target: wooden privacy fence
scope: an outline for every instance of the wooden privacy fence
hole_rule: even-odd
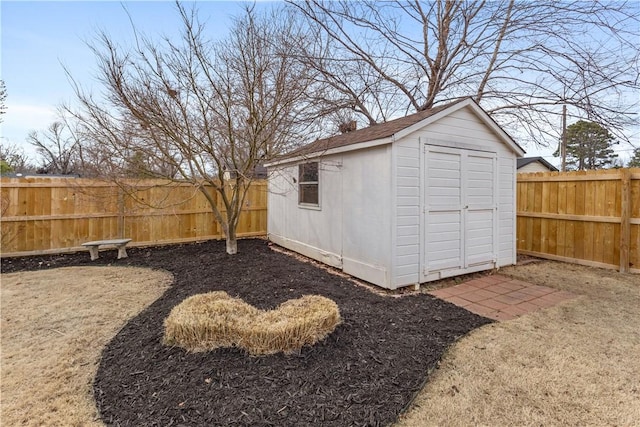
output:
[[[55,178],[1,178],[2,214],[1,222],[2,256],[12,256],[54,253],[82,250],[81,243],[92,240],[110,239],[126,237],[133,239],[132,246],[141,246],[187,242],[224,238],[223,234],[204,195],[189,184],[169,184],[151,180],[138,181],[126,190],[114,183],[89,179]],[[260,236],[266,234],[267,190],[265,179],[253,183],[247,196],[238,226],[238,237]],[[211,191],[221,211],[223,205],[212,187]]]
[[[640,273],[640,168],[593,171],[533,173],[519,174],[517,180],[517,249],[519,253],[545,258],[607,268],[615,268],[621,271]]]

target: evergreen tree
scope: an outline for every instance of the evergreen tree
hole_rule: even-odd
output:
[[[634,151],[634,156],[632,157],[627,165],[627,167],[636,167],[640,168],[640,148],[636,148]]]
[[[12,166],[6,161],[4,159],[0,159],[0,175],[2,175],[13,172],[14,170]]]
[[[612,166],[618,156],[611,147],[615,143],[615,139],[606,128],[596,123],[581,120],[567,127],[566,135],[567,145],[567,155],[566,164],[568,170],[591,170],[607,168]]]

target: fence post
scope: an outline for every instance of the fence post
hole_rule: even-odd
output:
[[[630,271],[630,226],[631,203],[630,196],[631,188],[630,184],[631,178],[631,170],[627,168],[621,170],[622,172],[621,178],[622,182],[621,189],[621,217],[620,240],[620,272],[627,273]]]
[[[124,191],[119,185],[118,187],[117,201],[118,209],[117,226],[118,238],[125,238],[124,234],[125,224],[125,210],[124,195]]]

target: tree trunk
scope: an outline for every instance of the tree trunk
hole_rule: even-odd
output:
[[[227,254],[233,255],[237,254],[237,242],[236,231],[234,227],[233,230],[230,226],[227,234],[226,237],[226,250]]]

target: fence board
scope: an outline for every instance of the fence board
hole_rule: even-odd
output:
[[[81,243],[91,240],[128,237],[133,239],[132,246],[141,246],[198,241],[224,238],[207,201],[203,194],[186,184],[154,187],[163,182],[149,180],[136,182],[133,191],[125,191],[112,182],[85,179],[36,178],[1,178],[2,212],[1,224],[2,238],[2,256],[30,255],[84,250]],[[238,237],[260,236],[266,235],[267,190],[266,181],[262,180],[253,183],[249,190],[238,228]]]
[[[640,168],[596,171],[533,173],[519,174],[517,182],[517,246],[518,252],[547,258],[640,273]]]

